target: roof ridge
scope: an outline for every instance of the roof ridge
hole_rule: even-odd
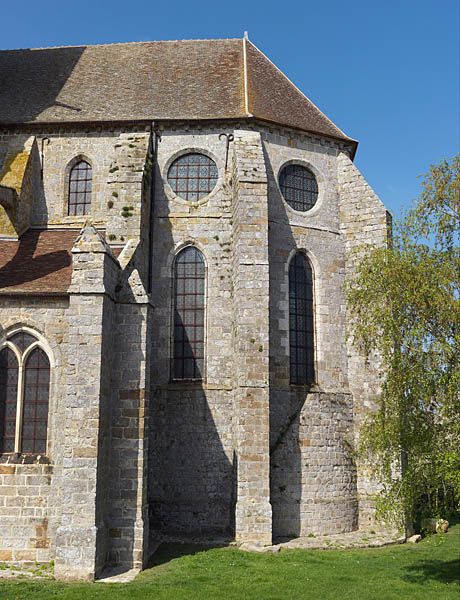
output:
[[[240,41],[242,38],[235,38],[201,38],[165,40],[151,40],[122,42],[114,42],[91,44],[86,44],[64,45],[24,48],[8,48],[0,49],[0,52],[6,52],[30,50],[47,50],[71,48],[89,48],[113,46],[122,46],[148,44],[177,43],[175,42],[211,42],[234,41]]]
[[[248,38],[247,40],[272,66],[288,81],[290,85],[306,99],[338,132],[351,141],[358,141],[351,138],[334,123],[308,96],[295,84],[292,81],[263,51],[250,40]]]

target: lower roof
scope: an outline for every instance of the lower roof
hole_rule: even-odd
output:
[[[19,240],[0,240],[0,294],[19,293],[49,294],[66,293],[70,285],[72,272],[72,261],[71,250],[74,243],[79,234],[79,230],[52,230],[30,230],[23,234]]]

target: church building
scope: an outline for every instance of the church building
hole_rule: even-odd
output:
[[[0,561],[22,563],[54,561],[58,579],[96,579],[105,568],[142,569],[159,540],[217,541],[262,546],[301,536],[341,533],[375,528],[373,496],[378,488],[353,453],[360,426],[379,388],[377,365],[362,358],[350,340],[345,288],[363,245],[386,245],[391,221],[388,212],[353,163],[358,143],[338,128],[246,37],[239,39],[147,42],[0,51]]]

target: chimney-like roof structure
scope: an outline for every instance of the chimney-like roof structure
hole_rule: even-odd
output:
[[[170,120],[258,119],[357,144],[336,126],[255,46],[246,38],[242,39],[142,42],[0,51],[0,124],[49,123]]]

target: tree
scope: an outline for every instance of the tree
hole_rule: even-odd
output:
[[[377,509],[380,516],[401,526],[416,522],[422,516],[445,516],[460,506],[460,255],[459,246],[460,224],[460,156],[433,166],[424,179],[420,198],[401,224],[390,247],[366,250],[348,290],[348,302],[353,321],[352,332],[354,343],[368,356],[372,354],[379,356],[382,376],[381,394],[375,399],[376,410],[368,418],[361,433],[359,452],[366,458],[383,487],[377,501]]]

